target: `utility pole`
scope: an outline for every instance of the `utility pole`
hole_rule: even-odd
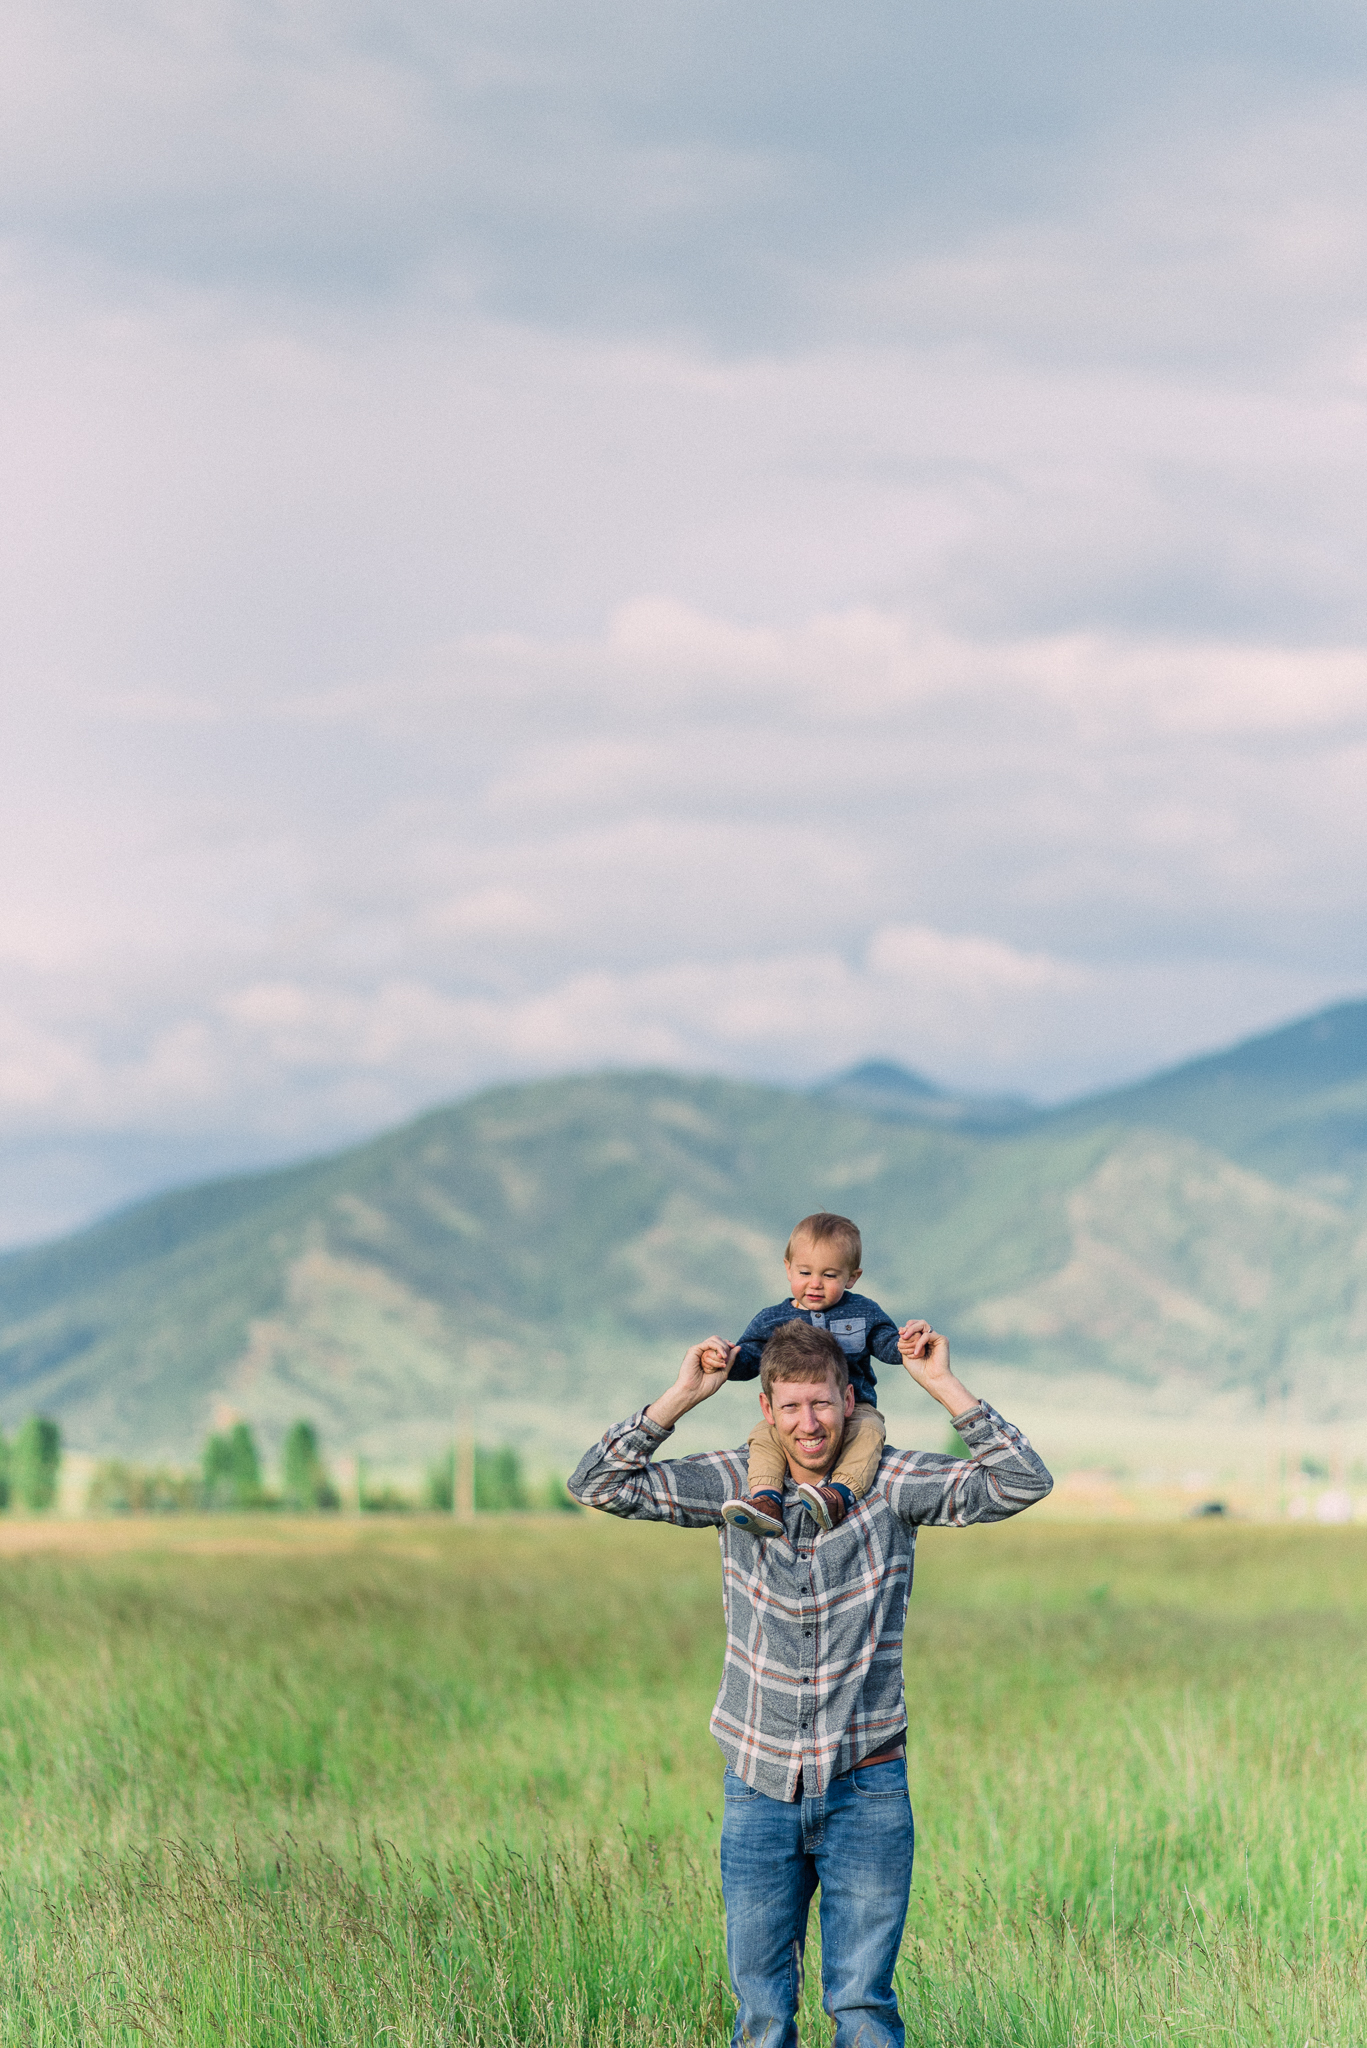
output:
[[[453,1492],[453,1508],[456,1521],[463,1524],[474,1524],[476,1511],[475,1464],[475,1449],[472,1419],[468,1410],[464,1410],[457,1416],[457,1432],[454,1451]]]

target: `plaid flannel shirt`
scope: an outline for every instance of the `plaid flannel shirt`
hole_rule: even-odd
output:
[[[706,1453],[652,1465],[651,1456],[671,1433],[640,1412],[609,1430],[584,1457],[568,1483],[570,1492],[587,1505],[621,1516],[720,1529],[727,1642],[721,1684],[709,1726],[729,1766],[756,1790],[783,1801],[796,1797],[800,1772],[803,1794],[814,1797],[861,1759],[893,1745],[906,1729],[902,1645],[918,1524],[957,1527],[1009,1518],[1048,1494],[1053,1480],[1026,1438],[983,1401],[954,1420],[971,1458],[887,1448],[871,1490],[837,1529],[822,1533],[801,1505],[790,1480],[785,1487],[785,1537],[761,1539],[723,1523],[721,1505],[747,1490],[748,1449]]]

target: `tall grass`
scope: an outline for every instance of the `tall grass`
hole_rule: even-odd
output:
[[[699,1944],[690,1921],[700,1875],[685,1862],[668,1871],[653,1844],[614,1855],[547,1851],[532,1859],[497,1849],[471,1861],[415,1864],[377,1840],[348,1862],[283,1843],[266,1871],[178,1845],[159,1855],[96,1868],[47,1906],[42,1925],[13,1939],[0,2038],[25,2042],[290,2043],[399,2042],[520,2045],[714,2042],[726,2026],[730,2007],[712,1899]]]
[[[731,2025],[715,1855],[721,1765],[705,1731],[721,1646],[715,1539],[588,1519],[457,1530],[432,1522],[298,1534],[247,1522],[227,1540],[208,1523],[152,1532],[143,1552],[0,1562],[0,2042],[612,2044],[722,2043]],[[909,2039],[924,2044],[1367,2043],[1362,1977],[1367,1925],[1367,1543],[1357,1530],[1071,1528],[1028,1521],[1006,1529],[924,1539],[906,1651],[918,1870],[901,1978]],[[814,1941],[805,2006],[806,2038],[824,2039]]]

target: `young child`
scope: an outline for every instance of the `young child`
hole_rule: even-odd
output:
[[[823,1211],[804,1218],[793,1230],[784,1257],[791,1298],[757,1313],[736,1345],[725,1351],[710,1345],[702,1360],[706,1370],[722,1370],[730,1354],[732,1381],[757,1378],[764,1345],[778,1327],[798,1317],[831,1332],[847,1356],[856,1403],[837,1464],[824,1484],[799,1484],[798,1496],[823,1529],[834,1529],[867,1491],[877,1471],[885,1441],[885,1423],[875,1404],[874,1357],[888,1363],[900,1362],[899,1329],[876,1302],[849,1291],[861,1276],[862,1244],[857,1225],[844,1217]],[[783,1491],[787,1473],[786,1459],[769,1424],[760,1421],[749,1436],[748,1496],[725,1504],[724,1520],[759,1535],[783,1534]]]

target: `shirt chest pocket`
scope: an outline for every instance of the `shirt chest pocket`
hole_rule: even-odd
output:
[[[859,1356],[866,1349],[866,1319],[831,1320],[826,1327],[847,1355]]]

